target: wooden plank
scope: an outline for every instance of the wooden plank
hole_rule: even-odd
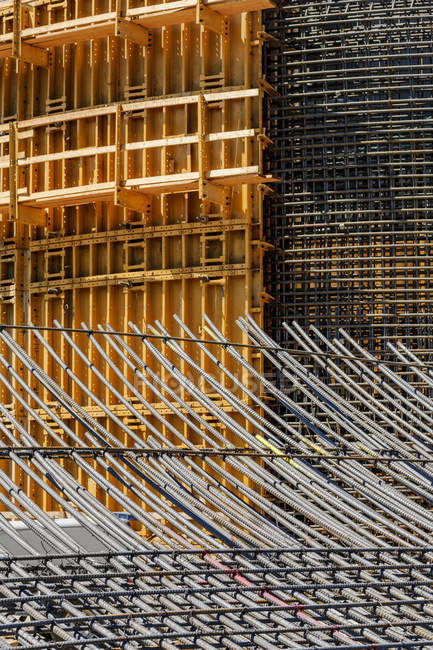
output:
[[[30,203],[36,207],[59,207],[88,204],[97,201],[113,201],[113,195],[115,187],[114,182],[106,182],[104,183],[94,184],[64,188],[61,190],[52,190],[36,192],[26,195],[23,200]]]
[[[0,156],[0,169],[10,168],[10,155]],[[18,152],[17,154],[17,158],[18,164],[24,157],[24,152]]]
[[[72,150],[26,157],[20,156],[18,163],[20,166],[65,160],[88,157],[91,156],[102,155],[115,152],[115,145],[106,145],[108,146],[94,147],[88,147],[76,150]]]
[[[190,22],[194,22],[196,15],[196,0],[175,0],[177,1],[146,6],[128,10],[127,16],[150,29]]]
[[[7,192],[0,192],[0,211],[4,212],[8,212],[9,210],[9,197],[10,199],[9,191],[5,191]],[[21,188],[19,189],[18,190],[18,197],[21,198],[27,196],[27,189],[25,188]]]
[[[173,188],[173,192],[184,191],[195,191],[198,187],[199,176],[198,172],[191,172],[189,173],[183,173],[137,179],[130,179],[126,181],[126,187],[134,186],[146,191],[154,193],[163,193]],[[212,170],[208,172],[207,179],[224,185],[249,184],[253,184],[263,182],[273,182],[279,180],[269,176],[260,176],[258,166],[250,166],[245,168],[235,168],[223,170]]]
[[[106,12],[108,13],[85,16],[81,18],[66,20],[55,23],[24,29],[22,32],[22,39],[30,44],[46,48],[50,48],[65,44],[100,38],[104,38],[114,34],[116,21],[116,12]],[[0,44],[7,39],[8,34],[0,35]]]
[[[192,93],[188,95],[182,95],[151,98],[140,102],[129,103],[121,104],[124,111],[132,110],[155,109],[164,107],[179,106],[185,104],[192,104],[198,102],[200,93]],[[236,87],[238,88],[227,88],[222,91],[202,92],[203,96],[206,102],[214,102],[244,99],[251,97],[259,97],[260,93],[259,88],[251,88],[247,89]]]
[[[187,135],[185,136],[172,136],[165,138],[153,140],[129,143],[125,145],[125,150],[136,150],[152,148],[158,148],[164,146],[172,146],[190,144],[195,144],[199,142],[199,135]],[[254,136],[256,133],[256,129],[242,129],[244,130],[222,132],[218,132],[204,135],[204,140],[208,142],[214,142]]]
[[[150,28],[156,28],[183,23],[192,22],[196,21],[196,12],[197,0],[176,0],[178,1],[129,9],[127,13],[128,17],[133,18],[138,22]],[[239,14],[248,11],[258,11],[262,9],[275,7],[275,3],[271,0],[208,0],[205,5],[223,16]]]

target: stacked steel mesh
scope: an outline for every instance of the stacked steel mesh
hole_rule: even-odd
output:
[[[267,233],[277,250],[268,257],[268,289],[277,299],[269,311],[268,329],[279,339],[282,319],[295,319],[302,324],[314,323],[330,336],[341,325],[372,349],[393,338],[409,339],[422,349],[433,348],[431,278],[433,185],[432,22],[433,1],[425,0],[341,0],[284,2],[277,10],[265,13],[266,30],[281,42],[268,41],[263,73],[281,95],[267,101],[267,129],[275,145],[269,159],[270,170],[282,179],[276,196],[267,203]]]

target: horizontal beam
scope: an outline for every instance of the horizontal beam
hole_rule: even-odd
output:
[[[107,105],[97,106],[89,108],[67,111],[60,113],[53,113],[49,115],[41,116],[19,121],[18,126],[19,129],[29,129],[54,124],[52,123],[65,122],[82,119],[94,119],[101,116],[109,115],[113,115],[117,112],[118,103],[114,103]],[[121,110],[125,112],[148,110],[193,104],[199,101],[200,93],[193,93],[188,95],[158,96],[141,101],[135,102],[120,102]],[[206,102],[232,101],[246,99],[255,97],[259,97],[261,92],[259,88],[251,88],[247,89],[233,88],[229,87],[221,91],[202,93]]]
[[[121,403],[116,404],[110,404],[110,409],[117,417],[126,418],[130,418],[132,413]],[[81,407],[91,416],[97,418],[106,417],[102,409],[93,405]],[[169,414],[172,412],[170,408],[166,406],[161,402],[152,402],[152,407],[161,414]],[[190,400],[185,402],[199,414],[207,413],[207,409],[196,401]],[[219,400],[214,403],[227,412],[236,412],[233,406],[222,400]],[[75,417],[68,410],[62,408],[58,410],[58,415],[62,420]],[[146,415],[150,414],[150,410],[139,403],[135,403],[134,406],[141,414]],[[35,409],[35,411],[42,419],[47,420],[46,413],[41,409]],[[180,409],[183,414],[187,412],[186,408],[182,407],[179,403],[173,402],[174,406]]]
[[[30,294],[42,294],[46,296],[49,288],[58,289],[64,291],[95,287],[117,286],[127,286],[132,289],[147,282],[157,282],[173,280],[201,280],[216,277],[225,277],[229,279],[236,276],[245,276],[248,270],[244,264],[221,264],[216,267],[215,265],[180,268],[139,271],[131,271],[120,273],[100,274],[102,275],[50,280],[31,283],[29,288]]]
[[[18,198],[19,202],[28,204],[37,207],[49,208],[88,204],[93,202],[102,201],[112,202],[116,187],[114,182],[107,182],[81,186],[67,187],[28,194],[24,188],[20,188]],[[199,172],[186,173],[170,174],[159,176],[128,179],[125,183],[126,188],[157,195],[166,193],[187,192],[199,191]],[[207,175],[207,180],[212,181],[219,185],[230,186],[246,184],[261,184],[277,181],[278,179],[269,175],[260,175],[258,166],[211,170]],[[9,208],[9,192],[2,192],[0,196],[0,212]]]
[[[101,243],[105,244],[112,241],[119,241],[119,237],[125,244],[130,240],[136,240],[138,236],[148,239],[154,238],[184,236],[203,234],[207,232],[244,231],[249,222],[244,219],[233,218],[229,221],[214,219],[209,223],[193,222],[166,224],[157,226],[140,224],[130,230],[120,229],[92,233],[85,233],[62,237],[61,244],[62,248],[85,245],[89,245]],[[34,240],[30,242],[29,247],[32,252],[41,251],[48,252],[52,249],[59,250],[59,243],[57,238],[47,240]],[[13,254],[14,246],[4,246],[1,251],[0,256]],[[253,240],[251,245],[256,245],[259,241]]]
[[[41,26],[23,29],[21,33],[22,43],[41,48],[52,48],[58,46],[117,35],[148,47],[149,37],[144,35],[140,28],[152,29],[196,21],[197,0],[175,0],[177,1],[130,9],[126,13],[126,17],[119,22],[116,12],[110,12],[68,20]],[[232,15],[274,7],[272,0],[208,0],[205,8],[223,16]],[[0,58],[12,55],[13,31],[0,35]]]
[[[58,152],[25,157],[23,152],[18,153],[18,165],[20,166],[80,158],[115,153],[115,144],[111,145],[87,147],[74,150],[69,150]],[[126,143],[124,147],[125,151],[132,151],[174,146],[179,146],[198,143],[198,135],[193,134],[182,136],[173,136],[160,139]],[[257,129],[245,129],[243,130],[222,132],[209,134],[204,139],[209,142],[224,141],[234,139],[251,137],[256,134]],[[0,157],[0,169],[9,167],[9,156]],[[7,142],[8,138],[4,140]]]
[[[196,18],[196,14],[197,0],[177,0],[174,2],[169,2],[162,4],[136,8],[128,10],[127,16],[150,28],[155,28],[183,23],[195,22]],[[273,0],[208,0],[204,5],[225,17],[242,13],[276,7]]]

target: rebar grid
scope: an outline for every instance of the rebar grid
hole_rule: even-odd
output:
[[[164,336],[158,346],[142,333],[139,349],[106,325],[98,336],[84,326],[83,332],[100,360],[88,366],[110,392],[115,391],[140,424],[138,431],[107,409],[108,429],[71,398],[18,344],[7,331],[0,331],[0,340],[9,354],[0,357],[0,380],[48,440],[42,449],[31,431],[21,426],[9,404],[0,404],[0,452],[9,464],[8,474],[0,468],[0,504],[33,534],[23,536],[10,519],[0,515],[0,535],[22,549],[17,554],[0,547],[0,647],[164,647],[236,648],[335,647],[421,647],[433,645],[432,451],[430,441],[433,375],[403,344],[386,348],[402,366],[410,362],[421,392],[407,378],[365,351],[344,330],[333,344],[315,328],[308,334],[296,324],[284,326],[287,337],[306,353],[300,359],[280,347],[248,317],[237,322],[244,336],[304,399],[298,402],[257,371],[205,315],[206,326],[231,360],[230,368],[222,363],[214,347],[197,340],[177,316],[178,325],[190,342],[177,341],[157,322],[155,331]],[[106,550],[90,553],[56,518],[51,519],[11,478],[21,472]],[[176,426],[158,411],[125,375],[125,367],[144,382],[155,397],[166,394],[171,413],[180,419]],[[64,363],[39,330],[28,331],[59,369]],[[85,487],[89,479],[113,498],[114,511],[107,510]],[[286,408],[300,427],[280,417],[263,399],[265,393]],[[72,335],[60,328],[65,356],[82,353]],[[70,382],[79,382],[90,404],[99,403],[96,394],[69,369]],[[229,390],[211,375],[212,365],[234,380],[234,390]],[[146,351],[168,372],[157,376],[143,360]],[[194,361],[193,348],[200,349],[210,361],[206,371]],[[186,395],[170,394],[169,376],[178,379]],[[362,372],[371,383],[370,394],[350,376]],[[111,425],[128,436],[132,444],[126,448],[111,431]],[[200,437],[201,444],[185,438],[181,421]],[[254,393],[239,377],[253,377],[262,388]],[[225,429],[239,436],[239,447],[227,442]],[[196,383],[180,372],[185,366],[196,370]],[[24,373],[18,376],[9,360],[18,358]],[[205,412],[194,412],[184,399],[195,400]],[[152,421],[135,408],[138,401],[152,414]],[[227,403],[240,417],[235,420],[219,403]],[[50,406],[40,398],[45,389],[51,394]],[[327,349],[345,350],[327,359]],[[115,389],[110,379],[115,370],[119,381]],[[309,370],[312,366],[320,369],[326,380]]]
[[[433,4],[430,0],[338,0],[327,2],[306,0],[294,3],[283,1],[277,9],[264,13],[266,31],[280,41],[267,41],[263,68],[268,82],[281,94],[266,99],[267,134],[275,144],[268,157],[269,169],[282,179],[273,197],[267,199],[267,237],[276,247],[268,256],[267,277],[268,291],[276,300],[268,306],[268,330],[280,344],[282,320],[295,318],[303,327],[313,323],[330,337],[341,326],[370,350],[383,349],[389,339],[414,341],[419,349],[432,348],[432,309],[430,259],[432,254],[433,160],[433,115],[431,103],[433,66],[431,20]]]

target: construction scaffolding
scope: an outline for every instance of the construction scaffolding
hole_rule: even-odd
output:
[[[262,257],[266,246],[262,233],[262,197],[273,178],[262,173],[263,150],[268,143],[262,128],[262,97],[272,90],[261,74],[261,52],[264,36],[260,9],[273,6],[271,0],[184,0],[154,4],[143,0],[7,1],[0,4],[0,323],[51,325],[54,318],[67,328],[107,321],[125,331],[131,318],[141,327],[146,319],[160,319],[168,326],[177,327],[172,315],[177,312],[195,331],[203,327],[202,314],[205,310],[233,341],[238,334],[233,325],[237,316],[248,310],[261,322],[264,301]],[[23,333],[21,343],[35,359],[39,350],[30,349]],[[76,371],[86,377],[86,366],[78,359]],[[26,414],[16,401],[16,410],[23,419]],[[122,410],[121,405],[112,397],[112,408]],[[50,373],[47,357],[40,363]],[[78,388],[73,397],[81,400]]]
[[[15,357],[31,372],[36,385],[19,381],[29,399],[24,408],[46,438],[44,446],[18,422],[11,409],[0,403],[1,459],[7,459],[8,473],[0,469],[0,501],[9,513],[0,517],[0,642],[2,647],[61,648],[132,648],[143,647],[184,648],[312,648],[367,650],[373,648],[417,648],[433,646],[432,455],[431,444],[433,365],[426,366],[403,344],[388,347],[393,356],[384,361],[371,356],[344,331],[335,345],[314,328],[309,334],[296,324],[285,329],[296,347],[296,354],[280,347],[247,316],[237,322],[250,344],[282,373],[307,399],[302,406],[249,365],[245,347],[230,343],[207,316],[208,343],[194,338],[184,326],[183,342],[156,323],[152,334],[131,324],[131,334],[118,333],[108,326],[82,332],[58,331],[66,343],[60,356],[49,346],[47,333],[30,326],[29,331],[60,371],[66,371],[97,409],[106,408],[108,429],[75,401],[19,346],[7,327],[0,334],[10,359]],[[113,372],[124,387],[124,402],[131,420],[120,420],[64,362],[71,354],[86,355],[75,341],[87,336],[99,359],[90,369],[114,393]],[[163,399],[176,421],[158,412],[122,373],[125,363]],[[194,350],[204,350],[210,364],[198,383],[184,377],[183,362],[198,372]],[[295,417],[294,425],[279,417],[260,396],[262,390],[284,405]],[[11,393],[17,377],[11,363],[1,356],[1,382]],[[145,351],[168,369],[172,380],[161,380],[144,361]],[[426,390],[415,390],[398,369],[410,367]],[[367,394],[351,377],[354,371],[369,378],[372,390]],[[234,362],[234,374],[217,359],[222,346]],[[43,497],[31,500],[22,485],[35,485]],[[326,372],[325,383],[305,368],[308,363]],[[184,434],[183,421],[197,434],[194,444]],[[230,381],[231,389],[214,378],[216,368]],[[186,399],[173,389],[173,381],[187,392]],[[213,398],[199,387],[200,382],[212,387]],[[44,391],[50,391],[52,405],[43,404]],[[122,427],[128,447],[114,433]],[[106,508],[98,494],[107,493]],[[252,433],[241,423],[246,420],[252,425]],[[136,405],[144,405],[147,415],[142,415]],[[176,363],[170,359],[173,348],[177,353]],[[138,354],[130,345],[139,341]],[[236,442],[228,442],[227,430]]]
[[[382,348],[389,339],[412,341],[422,350],[433,349],[431,278],[433,132],[431,18],[433,3],[427,0],[319,1],[282,2],[280,7],[265,13],[265,30],[277,39],[266,43],[264,63],[265,76],[281,95],[267,100],[266,128],[275,145],[268,162],[270,172],[281,178],[275,197],[268,200],[265,233],[276,249],[269,257],[266,282],[269,291],[276,299],[269,309],[268,331],[279,338],[283,319],[296,320],[307,327],[311,322],[331,336],[341,325],[371,350]]]

